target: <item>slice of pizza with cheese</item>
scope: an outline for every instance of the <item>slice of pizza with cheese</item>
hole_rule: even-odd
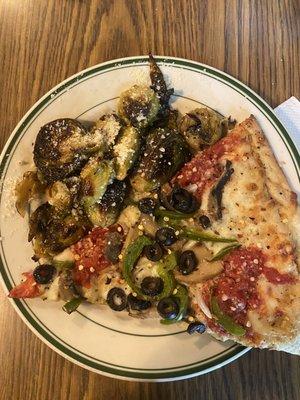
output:
[[[202,253],[198,269],[184,282],[188,285],[196,318],[205,323],[209,333],[222,340],[232,339],[246,346],[280,349],[289,343],[296,343],[300,333],[300,298],[299,259],[297,249],[297,239],[299,239],[299,219],[297,211],[297,200],[276,160],[268,143],[254,117],[251,116],[232,130],[229,134],[214,145],[199,153],[177,174],[172,183],[191,191],[201,203],[202,221],[206,221],[209,231],[221,236],[236,238],[236,243],[224,245],[219,243],[205,244],[206,248]]]

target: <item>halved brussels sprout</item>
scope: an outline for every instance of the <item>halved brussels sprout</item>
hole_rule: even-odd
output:
[[[116,176],[118,180],[124,180],[126,177],[128,172],[133,166],[137,158],[139,152],[140,146],[140,133],[135,127],[128,126],[122,131],[121,135],[113,149],[114,155],[116,158]]]
[[[41,173],[45,181],[49,183],[56,181],[75,174],[84,164],[90,155],[96,151],[100,151],[103,145],[101,134],[99,131],[88,133],[83,125],[77,120],[67,118],[53,121],[43,126],[40,130],[35,141],[34,152],[34,160],[35,164]]]
[[[60,181],[55,182],[47,188],[47,197],[49,204],[55,207],[59,210],[64,210],[70,206],[71,202],[71,195],[70,191],[65,183]]]
[[[195,152],[213,144],[226,135],[232,123],[229,119],[223,118],[221,115],[214,111],[206,108],[197,108],[183,116],[179,125],[181,133],[182,133],[189,145]]]
[[[119,134],[122,127],[121,121],[119,117],[117,115],[113,114],[106,114],[101,117],[95,124],[92,128],[91,130],[91,134],[95,134],[96,133],[101,134],[102,140],[103,142],[107,147],[112,146],[115,142]]]
[[[28,241],[35,239],[34,248],[37,256],[46,255],[44,254],[52,255],[56,254],[80,240],[87,232],[90,227],[90,225],[86,218],[83,217],[79,210],[71,214],[63,215],[57,212],[55,208],[48,203],[45,203],[38,207],[31,216],[29,222],[29,230]]]
[[[160,105],[159,100],[157,96],[153,90],[148,87],[144,85],[134,85],[129,89],[121,93],[121,95],[118,104],[118,111],[119,115],[126,123],[126,124],[134,126],[138,128],[144,128],[150,125],[155,120],[159,110]]]
[[[91,158],[82,170],[80,176],[82,180],[82,194],[83,192],[82,202],[85,207],[89,207],[99,201],[100,201],[105,192],[108,185],[115,175],[113,161],[109,160],[101,160],[98,158]]]
[[[29,171],[25,172],[21,181],[17,183],[15,188],[16,200],[16,207],[19,214],[24,218],[26,211],[28,207],[28,203],[35,198],[42,195],[45,191],[45,187],[39,179],[36,171]]]
[[[92,224],[97,226],[106,227],[111,225],[115,223],[120,213],[121,209],[126,193],[127,188],[125,182],[115,180],[112,184],[108,185],[108,186],[100,202],[85,208],[86,213],[88,217]]]
[[[173,130],[158,128],[151,133],[147,138],[145,150],[141,160],[139,168],[131,179],[131,186],[138,192],[148,192],[153,190],[165,183],[169,181],[172,177],[189,158],[189,152],[188,147],[184,139],[177,131]]]

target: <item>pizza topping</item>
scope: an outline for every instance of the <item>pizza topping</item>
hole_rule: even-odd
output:
[[[267,267],[263,267],[263,272],[268,281],[274,284],[292,284],[296,282],[296,278],[290,274],[286,273],[283,274],[279,272],[274,268]]]
[[[215,216],[216,220],[222,219],[222,201],[223,191],[225,186],[229,181],[234,171],[232,167],[232,163],[230,161],[226,160],[225,170],[220,178],[214,187],[211,192],[211,212],[216,215]]]
[[[111,233],[117,231],[118,227],[114,226],[107,228],[101,228],[99,227],[94,229],[85,237],[80,241],[71,247],[71,249],[75,256],[75,267],[73,271],[73,276],[75,283],[86,287],[90,287],[90,280],[93,275],[98,275],[100,271],[112,264],[109,258],[106,254],[107,240]]]
[[[242,326],[235,323],[233,319],[229,316],[223,313],[218,303],[218,301],[216,297],[212,297],[211,302],[211,309],[213,314],[217,319],[218,322],[225,330],[233,335],[238,336],[244,336],[246,332],[246,331]]]
[[[268,281],[274,284],[287,284],[295,282],[295,278],[289,274],[282,274],[275,269],[265,265],[267,259],[263,252],[257,248],[253,247],[251,248],[241,248],[233,250],[230,254],[225,257],[223,263],[224,271],[215,281],[215,285],[210,291],[211,295],[215,298],[221,311],[227,316],[233,319],[234,322],[247,328],[251,328],[247,324],[248,320],[247,315],[247,311],[258,309],[262,302],[257,289],[257,282],[260,275],[262,274],[266,277]],[[210,295],[205,300],[212,303],[212,297],[209,301]],[[228,329],[220,323],[226,330]]]
[[[73,298],[73,299],[64,304],[65,305],[61,308],[67,313],[70,314],[75,311],[76,311],[79,306],[83,301],[85,299],[81,298]]]
[[[224,146],[218,142],[217,144],[207,149],[202,152],[197,154],[189,163],[185,164],[183,168],[179,172],[172,180],[172,184],[177,184],[183,188],[187,188],[191,185],[196,185],[196,189],[194,192],[194,196],[199,200],[201,200],[203,192],[206,186],[213,185],[222,174],[222,167],[219,163],[220,157],[224,154],[225,150]]]
[[[32,298],[37,297],[41,294],[40,291],[39,287],[36,282],[33,276],[33,272],[27,272],[22,274],[24,277],[24,281],[22,282],[11,290],[9,294],[9,297],[14,298]]]

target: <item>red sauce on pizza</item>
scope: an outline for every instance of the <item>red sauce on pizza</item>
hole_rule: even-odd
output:
[[[193,189],[193,193],[200,201],[206,186],[212,186],[220,177],[224,169],[224,168],[219,161],[222,156],[233,147],[237,145],[237,140],[241,140],[233,135],[229,135],[222,139],[210,147],[200,152],[188,163],[180,171],[172,180],[172,184],[177,184],[182,187],[187,187],[190,185],[196,186]]]
[[[225,257],[223,263],[224,271],[216,281],[216,284],[213,290],[213,294],[218,298],[219,305],[224,313],[230,316],[238,323],[247,327],[247,311],[257,309],[261,304],[261,300],[257,288],[257,280],[262,273],[271,284],[288,284],[295,283],[296,278],[289,274],[282,274],[274,268],[266,267],[265,265],[267,258],[265,254],[259,249],[254,247],[237,249],[233,251],[229,255]]]
[[[264,267],[263,270],[263,272],[268,281],[274,284],[292,284],[296,282],[296,278],[290,274],[286,273],[283,274],[277,271],[276,269],[268,267]]]
[[[266,259],[264,255],[259,249],[253,248],[244,249],[242,248],[234,251],[225,258],[223,263],[224,271],[216,283],[215,292],[214,294],[218,299],[220,306],[224,313],[230,316],[238,323],[242,325],[246,325],[247,319],[247,309],[257,309],[261,303],[256,287],[258,278],[262,272]]]
[[[75,266],[73,272],[73,278],[76,283],[82,286],[89,288],[91,279],[93,276],[98,275],[101,270],[111,265],[110,261],[105,258],[105,248],[107,241],[107,234],[116,230],[119,226],[112,226],[108,228],[102,228],[98,227],[94,229],[85,237],[73,246],[70,248],[75,255]]]

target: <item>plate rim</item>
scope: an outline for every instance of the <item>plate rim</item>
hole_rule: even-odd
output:
[[[106,367],[100,364],[96,366],[91,364],[86,358],[84,363],[76,353],[69,355],[69,350],[61,351],[61,344],[47,334],[32,318],[25,308],[26,302],[15,299],[9,299],[11,303],[24,322],[42,341],[59,354],[76,364],[95,372],[112,377],[116,377],[120,379],[146,381],[165,381],[183,379],[210,372],[231,362],[250,350],[237,344],[216,356],[211,357],[211,362],[200,361],[196,367],[182,369],[178,371],[166,372],[136,372]],[[249,100],[261,111],[276,130],[282,139],[289,153],[299,179],[300,161],[300,156],[295,145],[284,127],[278,119],[271,108],[262,98],[246,85],[230,75],[220,70],[202,63],[181,58],[164,56],[154,56],[160,64],[187,69],[210,76],[226,84],[244,95]],[[16,142],[32,119],[43,106],[48,106],[51,99],[55,100],[57,94],[62,93],[75,82],[82,83],[85,77],[95,74],[100,71],[106,71],[121,66],[125,68],[131,65],[145,65],[148,61],[148,56],[134,56],[107,61],[93,66],[79,72],[67,78],[51,89],[30,108],[11,133],[2,151],[0,159],[0,179],[3,186],[3,173],[10,160],[10,151],[15,146]],[[6,294],[11,285],[6,273],[1,255],[0,265],[2,285]],[[222,356],[225,351],[228,355]]]

